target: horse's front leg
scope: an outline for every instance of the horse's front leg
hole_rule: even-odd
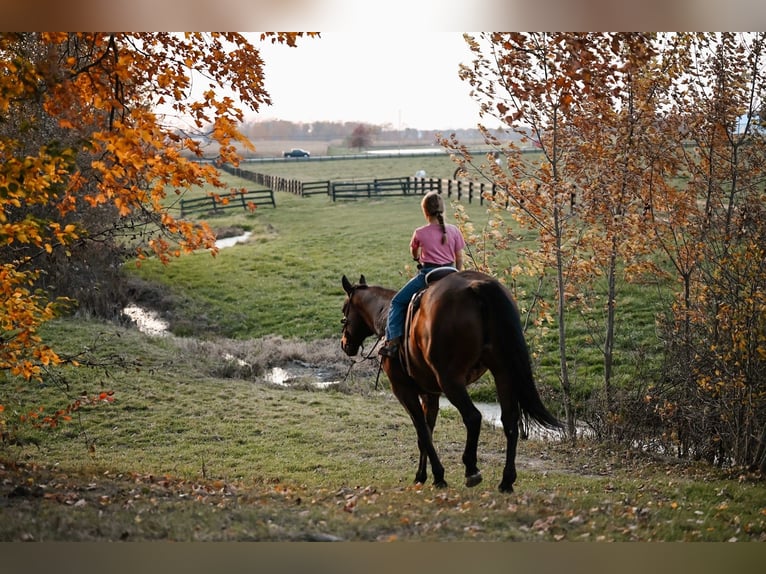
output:
[[[426,461],[430,459],[434,484],[438,488],[446,487],[447,483],[444,479],[444,468],[439,459],[432,441],[432,426],[429,426],[424,409],[425,405],[421,405],[420,399],[416,387],[410,382],[397,382],[389,376],[393,393],[404,407],[410,416],[416,431],[420,456],[420,461],[415,479],[415,483],[424,483],[426,479]],[[437,410],[429,408],[429,414],[433,412],[434,424]],[[431,399],[428,399],[427,404],[431,404]],[[438,394],[436,400],[438,408]]]
[[[433,442],[433,434],[439,410],[439,395],[431,394],[422,394],[420,397],[424,414],[430,433],[430,438],[432,444]],[[418,444],[420,454],[419,459],[419,465],[415,480],[416,483],[425,483],[427,476],[427,467],[428,457],[426,445],[423,445],[419,439]]]

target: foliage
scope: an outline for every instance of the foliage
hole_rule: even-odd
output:
[[[763,34],[498,34],[465,37],[476,59],[460,69],[484,115],[494,117],[544,154],[541,163],[531,162],[511,137],[505,141],[485,129],[485,140],[502,152],[507,166],[474,157],[455,137],[445,141],[467,173],[492,181],[500,187],[488,234],[472,237],[475,250],[505,250],[517,240],[503,219],[511,217],[538,236],[535,247],[522,251],[526,263],[495,270],[513,281],[524,274],[539,278],[540,288],[527,296],[526,309],[536,309],[538,326],[547,321],[558,329],[560,381],[565,395],[570,434],[573,430],[575,389],[569,373],[577,357],[567,341],[575,312],[591,326],[591,342],[604,357],[603,405],[590,411],[591,423],[603,422],[608,433],[637,424],[650,436],[659,431],[682,454],[747,464],[764,460],[763,275],[762,225],[764,140],[760,125],[764,99]],[[630,327],[619,322],[620,285],[630,280],[661,286],[665,278],[677,278],[681,288],[675,305],[667,307],[668,370],[666,379],[650,390],[638,382],[624,389],[612,389],[616,330]],[[646,409],[634,400],[641,388],[648,391]],[[552,281],[554,290],[542,288]]]
[[[55,315],[55,295],[89,296],[103,286],[109,290],[101,302],[109,315],[120,302],[120,290],[107,284],[116,275],[129,247],[142,259],[150,252],[164,262],[181,253],[205,248],[215,253],[214,235],[205,223],[184,221],[173,216],[166,207],[167,193],[179,195],[191,186],[207,184],[215,189],[224,187],[214,165],[195,162],[193,156],[201,154],[200,143],[191,136],[202,131],[217,144],[220,161],[237,162],[236,144],[249,145],[237,128],[243,113],[231,97],[218,95],[216,88],[233,90],[244,104],[255,110],[271,101],[263,85],[263,63],[257,49],[240,34],[102,33],[3,33],[0,37],[0,269],[3,293],[0,315],[4,333],[0,342],[0,372],[38,380],[44,367],[63,361],[39,336],[39,325]],[[295,45],[299,33],[262,34],[261,40]],[[192,90],[192,81],[205,85],[201,95]],[[182,129],[177,118],[190,121],[189,130]],[[164,105],[168,115],[156,111]]]
[[[668,345],[668,379],[652,394],[680,452],[722,464],[750,464],[766,469],[765,443],[766,433],[766,256],[763,248],[766,232],[764,220],[766,144],[760,122],[766,94],[766,35],[697,35],[688,39],[689,68],[693,71],[693,81],[676,95],[676,112],[693,147],[677,146],[674,154],[690,174],[684,193],[659,189],[653,200],[656,241],[674,263],[681,287],[665,326]]]
[[[594,339],[599,341],[603,353],[606,400],[608,406],[614,348],[617,260],[621,255],[629,266],[641,250],[640,168],[632,162],[641,122],[650,124],[654,116],[649,103],[637,95],[636,71],[652,57],[648,36],[637,34],[487,34],[480,40],[466,39],[476,58],[472,67],[461,68],[462,78],[471,84],[483,113],[504,122],[508,131],[522,134],[522,143],[533,142],[541,151],[542,161],[533,164],[512,138],[502,141],[485,129],[486,140],[504,152],[507,168],[495,161],[473,167],[503,190],[495,198],[498,207],[496,222],[508,215],[538,236],[533,249],[524,249],[525,265],[500,272],[513,277],[523,273],[537,278],[541,287],[550,277],[555,286],[551,299],[537,292],[531,305],[537,308],[537,324],[554,322],[558,330],[560,378],[565,397],[569,432],[574,436],[575,418],[567,336],[569,317],[566,309],[575,306],[596,325],[595,314],[606,316],[605,337],[594,327]],[[476,162],[455,139],[446,143],[462,155],[463,170]],[[507,248],[508,238],[498,224],[491,240],[501,249]],[[607,292],[601,298],[594,289],[596,279],[607,276]],[[641,101],[646,110],[638,111],[633,101]],[[623,113],[609,113],[616,108]]]
[[[370,127],[363,124],[359,124],[353,130],[349,138],[349,147],[359,150],[369,146],[372,141],[372,131]]]

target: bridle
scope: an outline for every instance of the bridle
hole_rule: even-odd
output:
[[[365,356],[364,349],[364,344],[362,340],[359,347],[362,358],[357,360],[352,357],[351,362],[343,380],[345,382],[354,366],[359,363],[375,359],[377,355],[375,351],[380,343],[385,338],[381,336],[376,339],[376,340],[369,352]],[[377,390],[380,375],[382,368],[382,362],[378,359],[378,369],[375,382],[375,390]],[[343,331],[345,331],[346,326],[349,322],[348,317],[345,313],[341,320],[341,324],[343,327]],[[355,288],[348,296],[348,303],[345,309],[351,305],[353,294],[357,292]]]

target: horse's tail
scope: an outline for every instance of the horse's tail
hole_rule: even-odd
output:
[[[487,321],[494,321],[494,326],[490,326],[490,330],[493,334],[492,344],[501,349],[503,356],[507,358],[515,386],[514,390],[524,419],[530,418],[545,428],[560,429],[564,426],[545,406],[540,397],[534,380],[529,353],[523,331],[519,312],[506,289],[494,280],[475,283],[477,291],[485,303],[484,310]]]

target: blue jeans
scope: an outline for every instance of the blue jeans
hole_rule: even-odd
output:
[[[388,319],[386,329],[386,339],[390,340],[394,338],[403,336],[406,311],[413,296],[419,291],[426,287],[425,275],[435,267],[426,267],[419,270],[418,274],[408,281],[393,298],[390,305]]]

